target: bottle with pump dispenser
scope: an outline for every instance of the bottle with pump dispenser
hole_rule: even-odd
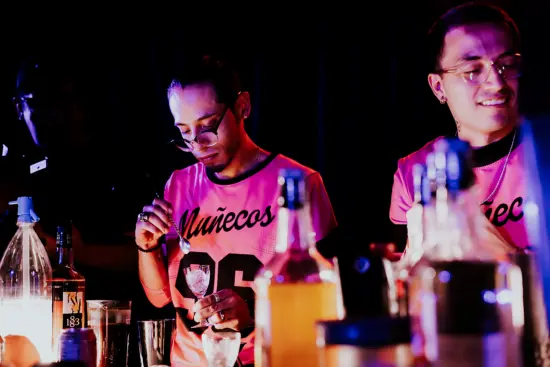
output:
[[[52,267],[46,249],[35,231],[34,227],[39,218],[34,211],[32,197],[20,197],[10,205],[18,205],[17,230],[7,247],[0,262],[0,335],[4,338],[11,336],[23,337],[30,341],[39,355],[41,362],[46,363],[53,361],[54,356],[51,344],[52,316],[52,291],[50,281],[52,274]]]

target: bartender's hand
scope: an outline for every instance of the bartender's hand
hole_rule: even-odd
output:
[[[194,305],[193,310],[195,313],[194,320],[200,322],[206,319],[218,329],[231,329],[236,331],[240,331],[252,325],[253,321],[247,304],[237,293],[230,289],[225,289],[213,294],[212,294],[197,301]]]
[[[168,232],[171,226],[171,223],[167,214],[168,213],[172,213],[172,205],[163,199],[155,198],[152,205],[143,207],[143,212],[138,215],[135,231],[135,236],[136,244],[143,249],[149,249],[157,245],[159,238]]]

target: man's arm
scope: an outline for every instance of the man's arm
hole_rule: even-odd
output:
[[[166,268],[163,262],[162,252],[161,237],[168,233],[171,227],[171,222],[168,216],[172,211],[172,207],[169,203],[162,199],[156,198],[151,205],[143,208],[143,217],[140,215],[136,224],[135,237],[139,252],[138,264],[141,283],[150,302],[157,307],[162,307],[171,301],[169,280]]]
[[[161,248],[160,248],[152,252],[139,252],[138,261],[140,279],[145,293],[150,302],[156,307],[161,308],[171,302],[171,297],[167,271],[164,265]]]

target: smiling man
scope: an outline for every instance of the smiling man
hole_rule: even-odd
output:
[[[523,207],[525,180],[520,129],[521,119],[518,110],[519,78],[521,71],[520,38],[518,30],[514,22],[502,9],[492,6],[469,3],[450,9],[434,24],[429,33],[430,70],[427,79],[432,92],[442,105],[447,105],[455,121],[458,137],[470,143],[473,148],[473,164],[480,195],[477,201],[488,220],[486,227],[504,247],[511,251],[523,249],[529,245],[524,223]],[[434,143],[442,137],[428,143],[419,150],[399,160],[394,179],[390,210],[390,218],[392,222],[403,227],[407,224],[407,213],[413,204],[413,167],[415,163],[425,163],[427,154],[433,150]]]

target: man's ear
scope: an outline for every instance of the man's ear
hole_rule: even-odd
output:
[[[251,110],[251,104],[250,95],[248,92],[244,91],[242,92],[241,92],[237,98],[235,105],[235,111],[238,115],[240,120],[241,119],[246,119],[250,116]]]
[[[428,76],[428,82],[430,87],[432,91],[436,97],[441,103],[445,103],[447,99],[445,93],[442,83],[441,74],[431,73]]]

